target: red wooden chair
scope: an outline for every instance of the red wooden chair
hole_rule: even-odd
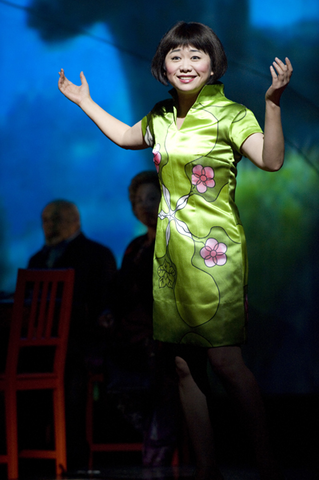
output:
[[[9,480],[18,478],[18,462],[19,458],[55,459],[57,475],[66,470],[66,448],[64,394],[64,370],[72,303],[74,276],[74,270],[37,270],[19,269],[14,300],[5,373],[0,376],[0,391],[4,391],[5,403],[6,431],[6,439],[7,451],[5,455],[0,455],[0,463],[7,463],[8,476]],[[53,407],[55,446],[53,450],[19,450],[18,439],[17,410],[17,392],[29,390],[49,390],[53,391]],[[54,353],[50,370],[43,372],[26,371],[20,372],[19,367],[19,358],[25,349],[34,350],[33,359],[38,358],[35,353],[38,348],[49,347]]]
[[[94,440],[94,434],[94,386],[103,383],[103,373],[92,373],[89,377],[88,385],[86,417],[86,436],[89,448],[89,469],[93,469],[93,459],[94,453],[99,452],[142,452],[143,448],[143,442],[129,442],[125,441],[121,442],[116,442],[100,443]],[[187,441],[183,439],[183,444],[181,443],[175,451],[173,456],[171,466],[178,466],[180,463],[180,458],[184,458],[187,463],[189,456],[186,450]]]
[[[103,384],[103,374],[99,374],[91,374],[89,378],[88,387],[87,405],[86,418],[86,432],[87,440],[89,448],[89,468],[92,469],[93,467],[93,456],[95,452],[123,452],[142,451],[143,447],[143,442],[119,442],[99,443],[94,441],[93,428],[93,423],[94,397],[93,392],[95,384]]]

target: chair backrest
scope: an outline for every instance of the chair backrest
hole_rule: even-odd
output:
[[[6,368],[6,376],[12,379],[17,373],[40,372],[52,372],[59,376],[63,375],[71,313],[74,281],[74,269],[68,269],[61,270],[55,269],[47,270],[19,269],[18,274],[14,299]]]

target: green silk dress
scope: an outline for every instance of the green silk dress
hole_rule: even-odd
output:
[[[186,117],[180,129],[176,128],[176,107],[174,98],[158,103],[142,121],[143,134],[147,144],[153,148],[154,162],[159,175],[162,192],[157,225],[153,273],[154,314],[153,318],[154,338],[166,342],[207,347],[239,344],[245,342],[247,271],[247,258],[245,236],[235,200],[237,165],[241,158],[240,147],[251,134],[262,131],[253,113],[243,106],[227,99],[223,92],[223,84],[219,83],[204,87]]]

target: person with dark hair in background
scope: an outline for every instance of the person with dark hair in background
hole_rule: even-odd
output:
[[[45,206],[42,212],[42,224],[45,240],[45,245],[31,257],[28,263],[28,268],[73,268],[75,273],[73,301],[65,373],[65,386],[68,469],[86,467],[88,459],[88,449],[86,440],[85,421],[87,390],[88,372],[101,364],[105,347],[104,342],[103,331],[98,324],[98,318],[101,311],[105,306],[110,304],[113,294],[113,286],[116,273],[116,262],[113,254],[109,248],[86,237],[81,230],[81,223],[80,216],[77,206],[72,202],[62,199],[52,201]]]
[[[107,394],[112,394],[118,408],[124,416],[143,436],[143,447],[142,458],[144,467],[170,466],[177,442],[179,422],[179,404],[176,374],[172,364],[168,363],[160,343],[153,339],[152,311],[153,307],[152,282],[153,259],[158,209],[161,194],[157,173],[153,171],[143,171],[134,176],[129,187],[129,197],[134,215],[147,229],[146,233],[133,239],[126,248],[117,277],[117,292],[114,313],[115,317],[114,324],[109,316],[101,316],[101,323],[111,330],[105,358],[105,374]]]
[[[110,140],[124,149],[142,149],[151,147],[162,190],[156,234],[153,273],[153,293],[154,299],[153,322],[154,338],[171,345],[180,379],[180,394],[197,461],[196,480],[218,480],[223,478],[215,457],[212,432],[207,407],[212,405],[210,386],[207,376],[207,362],[219,378],[238,409],[250,432],[261,480],[280,480],[282,476],[270,446],[261,394],[254,376],[244,363],[240,346],[246,338],[247,282],[247,261],[245,236],[235,200],[237,166],[243,155],[262,170],[274,172],[280,169],[284,161],[284,138],[282,129],[280,99],[290,80],[293,70],[289,58],[282,61],[276,57],[270,68],[271,84],[265,94],[265,120],[263,132],[252,112],[240,104],[227,99],[219,80],[226,71],[227,61],[222,44],[212,29],[200,23],[179,22],[166,33],[160,42],[152,62],[152,72],[156,79],[173,87],[172,98],[158,103],[148,115],[131,127],[109,114],[92,100],[84,73],[80,74],[81,86],[74,85],[66,77],[62,68],[59,74],[59,89],[69,99],[81,108]]]

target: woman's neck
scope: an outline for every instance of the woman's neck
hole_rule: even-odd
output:
[[[198,94],[194,95],[178,95],[177,118],[185,118],[188,112],[195,102],[198,96]]]
[[[177,129],[179,130],[183,124],[184,121],[191,107],[192,107],[196,100],[197,96],[195,98],[189,99],[191,98],[183,99],[178,99],[177,113],[176,124]]]

